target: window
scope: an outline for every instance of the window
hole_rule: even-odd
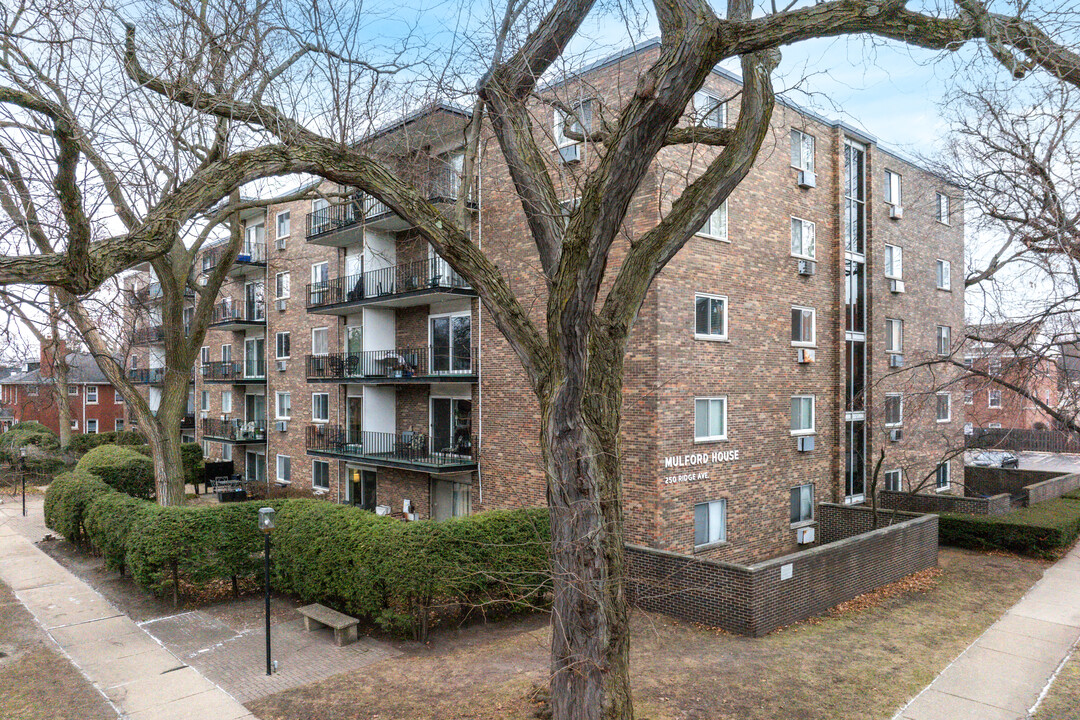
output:
[[[974,364],[974,357],[970,356],[965,356],[963,361],[966,368],[971,369]]]
[[[939,326],[937,328],[937,351],[938,355],[945,356],[949,355],[951,347],[951,328],[948,326]]]
[[[889,491],[899,492],[902,491],[902,481],[903,473],[902,469],[895,469],[884,472],[885,489]]]
[[[98,387],[95,385],[88,385],[86,388],[86,404],[98,404]]]
[[[71,430],[78,430],[79,424],[77,419],[72,419],[70,425]]]
[[[205,346],[200,349],[200,356],[201,364],[205,365],[209,364],[210,360],[210,351],[208,346]]]
[[[574,134],[587,135],[592,126],[592,106],[590,101],[582,101],[577,103],[571,108],[573,116],[568,119],[567,114],[560,109],[555,109],[553,113],[553,125],[555,144],[560,156],[565,163],[582,159],[580,149],[581,141],[569,138],[565,133],[566,127]]]
[[[991,389],[988,393],[988,408],[1001,408],[1001,389]]]
[[[27,385],[27,394],[30,396],[36,396],[39,394],[38,385]]]
[[[951,419],[951,395],[948,393],[936,393],[936,418],[937,422],[949,422]]]
[[[291,230],[291,216],[289,211],[283,211],[276,214],[276,237],[279,239],[289,237]]]
[[[276,332],[276,359],[289,359],[291,350],[290,347],[290,332]]]
[[[791,401],[791,422],[790,427],[792,435],[809,435],[815,433],[815,396],[792,396]]]
[[[209,391],[205,390],[201,391],[200,404],[200,409],[203,411],[209,411]]]
[[[727,120],[727,104],[719,98],[707,92],[700,91],[695,93],[693,98],[694,116],[697,124],[703,127],[714,128],[725,128]]]
[[[1001,374],[1000,373],[1002,366],[1002,361],[1000,357],[990,358],[988,365],[989,373],[993,375]]]
[[[114,419],[114,430],[117,432],[123,432],[125,425],[125,423],[123,419]]]
[[[937,466],[935,476],[936,474],[936,488],[939,490],[944,490],[949,488],[950,484],[950,464],[946,462]]]
[[[225,443],[220,443],[221,450],[220,455],[223,461],[231,461],[233,458],[233,449],[231,444]]]
[[[938,289],[951,290],[951,262],[940,259],[936,261],[936,280]]]
[[[964,405],[970,405],[974,403],[974,390],[964,390]]]
[[[725,200],[709,217],[697,234],[708,238],[725,242],[729,242],[728,233],[728,211],[727,200]]]
[[[898,246],[885,244],[885,277],[891,279],[902,279],[903,275],[903,249]]]
[[[313,488],[325,490],[329,489],[329,462],[314,460],[312,463],[312,484]]]
[[[327,262],[313,264],[311,267],[311,283],[309,293],[309,303],[313,305],[319,305],[324,304],[327,300],[327,295],[329,287],[329,267]]]
[[[727,439],[726,412],[726,397],[718,398],[695,398],[695,442],[723,440]]]
[[[328,327],[312,328],[312,355],[327,355],[329,352]]]
[[[210,442],[206,440],[202,440],[202,448],[204,457],[206,458],[213,457],[210,453]]]
[[[98,434],[98,419],[86,419],[86,433],[91,434]]]
[[[813,521],[814,497],[814,484],[805,484],[791,489],[790,494],[790,522],[794,525]]]
[[[221,413],[232,413],[232,392],[228,390],[221,392]]]
[[[727,340],[727,298],[722,296],[698,294],[695,297],[695,337],[699,339],[718,340]]]
[[[936,193],[936,220],[939,222],[947,225],[950,224],[950,199],[947,195],[940,193]]]
[[[255,338],[246,338],[244,350],[244,373],[245,377],[261,378],[265,376],[265,340],[262,336]]]
[[[470,373],[473,368],[471,318],[469,312],[438,315],[429,315],[430,370],[435,374],[458,373]]]
[[[694,504],[694,545],[700,547],[718,543],[726,542],[726,500],[718,500],[709,502]]]
[[[291,419],[291,392],[276,392],[276,419],[281,420],[286,420]]]
[[[793,346],[813,346],[816,342],[816,310],[812,308],[798,307],[791,307],[791,341]]]
[[[989,423],[988,426],[989,429],[999,429],[1003,426],[999,423]]]
[[[231,344],[225,344],[221,346],[221,359],[223,364],[227,364],[232,362],[231,351],[232,347]]]
[[[312,393],[312,420],[315,422],[329,422],[329,393]]]
[[[138,360],[139,360],[138,356],[132,356],[131,359],[131,369],[138,369]]]
[[[798,169],[810,172],[814,172],[815,168],[815,138],[798,130],[791,130],[791,165]]]
[[[814,260],[816,256],[816,228],[815,223],[795,217],[791,217],[791,254],[796,257]]]
[[[277,455],[277,462],[276,481],[279,483],[291,483],[291,456]]]
[[[902,425],[903,419],[903,403],[902,394],[886,394],[885,399],[885,427]]]
[[[291,282],[290,284],[291,275],[287,272],[275,274],[275,290],[277,299],[284,299],[290,297],[290,292]]]
[[[899,319],[886,318],[886,351],[890,353],[903,353],[903,321]]]
[[[895,206],[902,206],[902,176],[896,172],[885,170],[885,185],[884,189],[885,195],[885,202]]]
[[[78,386],[73,384],[68,384],[68,396],[78,396]]]

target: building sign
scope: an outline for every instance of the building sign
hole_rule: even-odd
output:
[[[739,449],[720,450],[709,453],[695,453],[684,455],[663,457],[663,469],[677,469],[690,468],[705,464],[737,461],[739,457]],[[709,478],[709,472],[705,470],[699,470],[664,477],[664,484],[673,484],[698,480],[704,480]]]

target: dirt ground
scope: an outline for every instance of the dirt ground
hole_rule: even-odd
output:
[[[889,718],[1041,577],[1045,565],[1031,559],[942,548],[940,555],[941,573],[884,600],[852,603],[836,615],[783,629],[764,638],[752,639],[695,627],[657,615],[636,613],[633,621],[632,668],[636,715],[650,720],[701,719],[765,720]],[[412,645],[408,655],[261,700],[249,706],[262,720],[288,720],[317,717],[321,720],[505,719],[532,718],[538,706],[530,700],[531,689],[545,683],[549,635],[545,617],[535,617],[441,634],[426,646]]]
[[[114,719],[118,716],[105,700],[66,658],[60,654],[26,609],[20,604],[8,586],[0,581],[0,689],[0,718],[7,720],[99,720]]]
[[[1080,654],[1074,654],[1061,670],[1039,708],[1035,716],[1035,720],[1080,720]]]

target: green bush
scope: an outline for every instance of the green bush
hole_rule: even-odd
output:
[[[142,500],[120,492],[113,491],[94,496],[85,511],[84,519],[85,531],[89,543],[101,553],[108,568],[124,573],[128,545],[131,529],[136,523],[138,514],[154,506]]]
[[[78,462],[76,469],[95,474],[106,483],[117,490],[138,498],[149,499],[154,495],[154,474],[151,460],[130,447],[114,445],[100,445],[86,453]]]
[[[139,431],[111,431],[93,434],[78,434],[73,436],[67,447],[70,451],[81,454],[101,445],[137,445],[146,443],[146,437]]]
[[[44,506],[45,525],[74,544],[81,545],[86,544],[87,538],[85,525],[87,508],[97,497],[113,493],[112,489],[94,474],[77,470],[57,476],[46,491]]]
[[[939,513],[939,541],[943,544],[983,550],[1000,549],[1038,557],[1054,557],[1060,549],[1071,545],[1080,535],[1080,501],[1063,497],[997,516],[980,516],[952,513]]]
[[[28,446],[34,446],[47,450],[54,450],[59,449],[59,438],[51,429],[36,421],[29,421],[15,424],[6,432],[0,435],[0,460],[11,462],[19,457],[19,449]]]
[[[193,484],[197,482],[202,482],[204,465],[202,446],[198,443],[181,443],[181,452],[185,484]],[[148,444],[134,445],[132,449],[147,457],[152,457],[152,452]]]

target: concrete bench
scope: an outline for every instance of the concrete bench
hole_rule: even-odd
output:
[[[335,641],[338,646],[348,645],[357,641],[357,632],[358,620],[320,604],[312,604],[298,609],[299,613],[305,618],[305,627],[308,632],[323,627],[333,627]]]

